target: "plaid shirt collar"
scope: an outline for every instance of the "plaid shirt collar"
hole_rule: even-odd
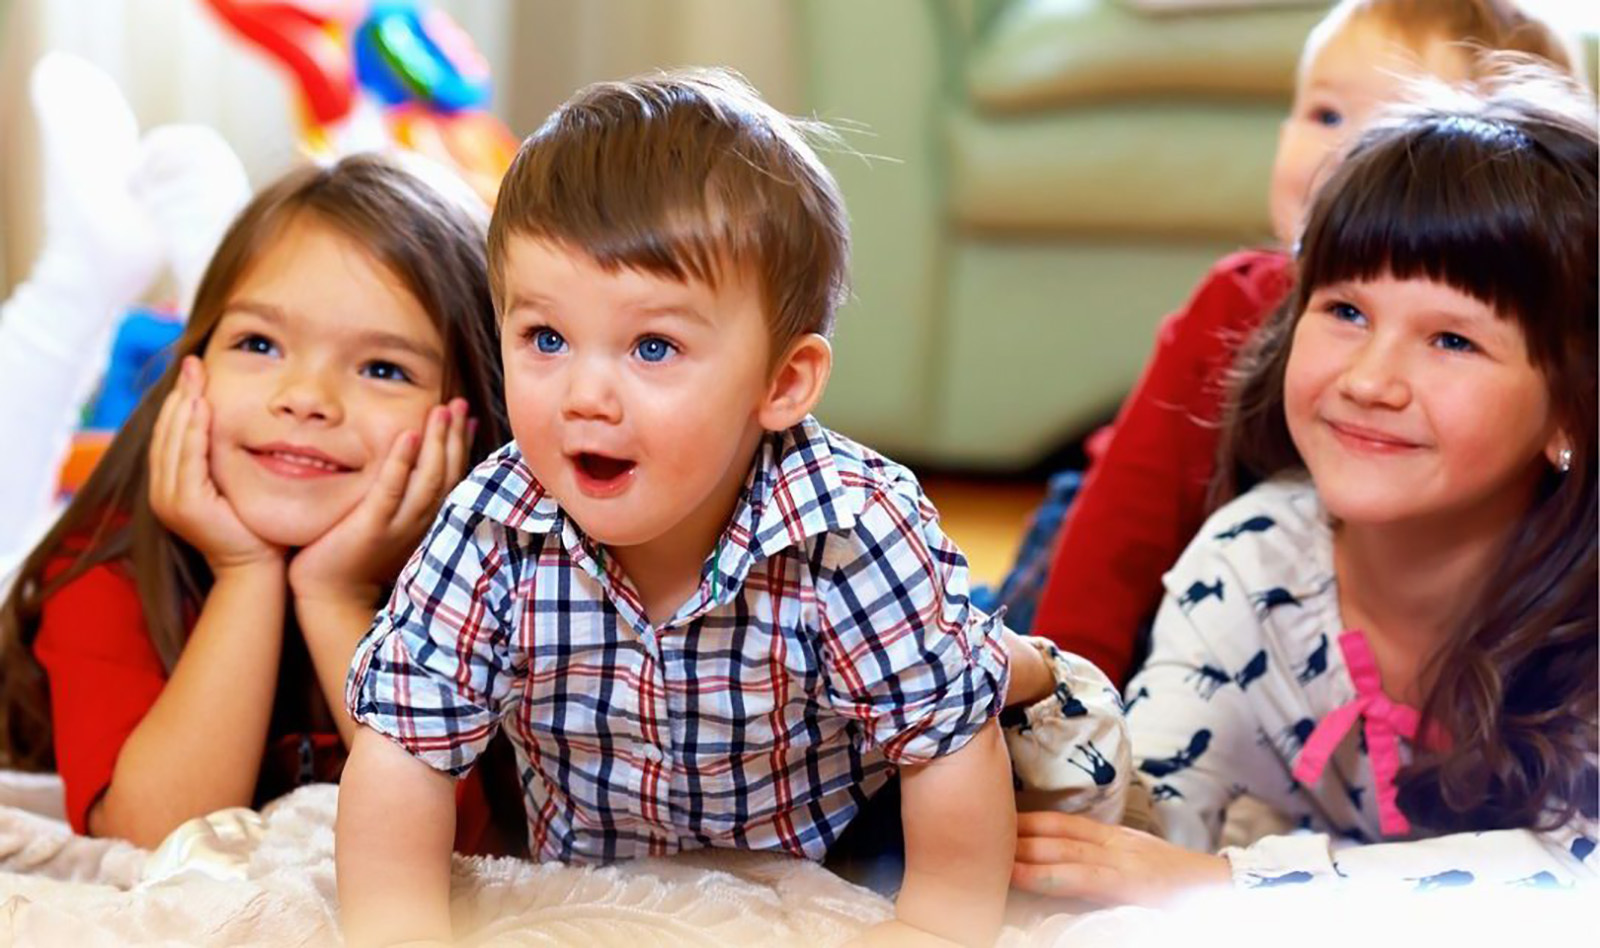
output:
[[[713,590],[712,605],[732,598],[757,562],[774,556],[819,534],[850,529],[871,497],[874,482],[857,445],[832,436],[810,415],[786,431],[768,433],[761,441],[728,526],[705,564],[703,576]],[[514,441],[477,467],[452,498],[489,519],[526,533],[559,535],[575,563],[600,575],[606,572],[599,549],[563,511],[554,497],[536,480]]]

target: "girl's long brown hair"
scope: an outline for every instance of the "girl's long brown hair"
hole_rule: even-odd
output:
[[[1440,832],[1560,825],[1579,811],[1593,817],[1596,805],[1597,700],[1597,457],[1597,140],[1593,102],[1574,85],[1528,67],[1505,77],[1482,99],[1419,108],[1365,134],[1319,192],[1297,253],[1297,289],[1241,357],[1225,416],[1217,496],[1230,497],[1252,482],[1304,467],[1284,423],[1283,382],[1295,325],[1319,286],[1386,275],[1439,281],[1488,304],[1522,329],[1534,364],[1546,381],[1556,421],[1571,440],[1571,469],[1547,471],[1491,582],[1485,579],[1470,618],[1431,661],[1432,685],[1423,705],[1424,728],[1437,725],[1453,739],[1448,749],[1422,750],[1399,779],[1399,806],[1417,824]]]
[[[169,673],[186,642],[189,624],[213,582],[203,557],[159,523],[148,503],[147,458],[155,417],[174,384],[183,356],[203,353],[237,283],[291,221],[305,215],[352,238],[397,277],[433,319],[446,348],[445,391],[465,398],[478,422],[472,457],[481,457],[509,437],[503,404],[496,325],[488,284],[485,251],[487,208],[473,208],[470,195],[458,198],[388,158],[359,154],[330,165],[298,168],[261,191],[232,223],[209,265],[168,369],[145,395],[87,481],[55,525],[22,564],[0,611],[0,766],[38,769],[54,767],[48,685],[31,648],[43,604],[55,592],[94,566],[110,563],[133,578],[151,641]]]

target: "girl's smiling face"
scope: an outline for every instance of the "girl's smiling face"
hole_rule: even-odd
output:
[[[1479,518],[1520,517],[1543,470],[1555,462],[1564,440],[1553,417],[1548,382],[1532,362],[1520,324],[1451,286],[1429,280],[1385,277],[1347,281],[1317,288],[1296,325],[1284,380],[1284,411],[1289,432],[1330,514],[1343,521],[1373,524],[1450,520],[1460,526]]]
[[[445,345],[432,319],[401,282],[350,238],[305,212],[294,218],[247,269],[231,293],[203,354],[207,381],[205,395],[213,411],[210,447],[211,477],[251,532],[271,543],[294,548],[310,544],[354,508],[373,483],[385,455],[401,432],[422,430],[429,410],[443,399]]]

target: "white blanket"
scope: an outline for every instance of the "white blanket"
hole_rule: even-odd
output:
[[[0,944],[24,946],[309,946],[335,943],[337,926],[332,846],[337,787],[326,785],[304,788],[257,812],[228,810],[183,825],[154,853],[124,843],[76,836],[60,820],[25,810],[51,809],[60,791],[39,778],[0,773]],[[454,906],[465,943],[528,946],[718,946],[785,945],[826,948],[893,914],[890,902],[807,861],[767,854],[715,851],[598,868],[457,856],[454,868]],[[1013,923],[1001,943],[1009,947],[1052,944],[1075,920],[1067,916],[1046,917],[1041,903],[1022,898],[1012,908]]]

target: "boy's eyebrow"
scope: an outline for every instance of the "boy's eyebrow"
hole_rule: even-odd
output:
[[[352,338],[359,345],[376,348],[400,350],[416,356],[435,366],[443,366],[443,354],[435,347],[401,334],[380,330],[369,330],[356,333]],[[230,301],[224,309],[224,316],[231,312],[245,313],[279,326],[285,326],[289,321],[285,312],[279,306],[245,299]]]
[[[699,309],[689,305],[671,304],[659,306],[640,306],[635,310],[642,318],[653,318],[680,317],[710,328],[713,324],[711,319]]]

